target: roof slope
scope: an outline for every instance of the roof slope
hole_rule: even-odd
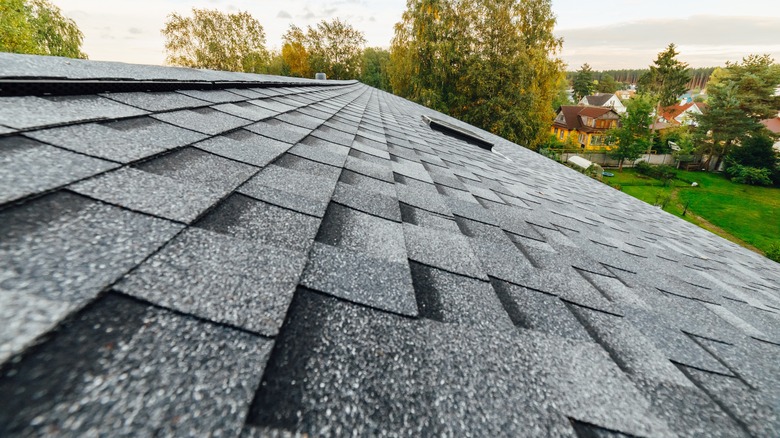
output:
[[[597,93],[599,94],[585,96],[586,101],[589,105],[598,106],[603,106],[615,95],[612,93]]]
[[[0,97],[0,182],[0,319],[0,435],[264,435],[284,431],[323,435],[419,435],[442,434],[549,436],[777,436],[780,363],[780,266],[766,259],[512,143],[412,103],[358,83],[319,82],[219,73],[226,89],[115,93],[76,96]],[[4,76],[29,77],[47,70],[68,78],[68,60],[0,54]],[[492,152],[430,128],[423,115],[478,135],[495,145]],[[131,77],[138,67],[78,62],[98,78]],[[141,79],[179,80],[177,70],[159,69]],[[185,71],[181,75],[217,74]]]

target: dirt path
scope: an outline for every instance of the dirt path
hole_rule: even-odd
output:
[[[685,217],[691,219],[694,224],[715,234],[759,254],[764,255],[763,251],[731,234],[714,224],[710,222],[705,218],[694,213],[689,208],[686,213]],[[679,197],[679,188],[674,188],[671,192],[671,200],[680,210],[681,213],[685,207],[682,201]]]

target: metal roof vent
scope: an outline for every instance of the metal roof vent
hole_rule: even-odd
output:
[[[326,80],[326,74],[321,72],[315,74],[315,79],[318,80]]]
[[[477,134],[471,131],[442,120],[433,118],[429,116],[423,115],[422,118],[429,126],[433,130],[441,132],[446,135],[466,142],[487,150],[491,150],[494,145]]]

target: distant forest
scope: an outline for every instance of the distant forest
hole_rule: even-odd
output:
[[[600,81],[604,75],[610,74],[617,82],[629,84],[636,84],[639,78],[650,69],[622,69],[618,70],[592,71],[593,79]],[[716,67],[708,67],[704,68],[690,68],[692,78],[688,85],[688,89],[703,89],[706,85],[710,76]],[[578,72],[570,71],[566,73],[567,80],[572,81]]]

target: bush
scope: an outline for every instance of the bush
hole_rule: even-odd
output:
[[[765,252],[766,257],[770,259],[779,263],[780,263],[780,244],[774,244],[769,247],[769,249]]]
[[[770,177],[771,171],[768,169],[745,166],[733,163],[725,170],[733,182],[750,185],[760,185],[767,186],[772,184],[772,181]]]
[[[652,166],[645,161],[641,161],[637,163],[636,162],[635,168],[637,172],[638,173],[643,175],[650,176],[650,174],[652,170]]]
[[[663,181],[665,186],[666,184],[677,176],[677,172],[673,167],[666,165],[653,166],[644,161],[640,161],[635,167],[638,173],[647,176]]]

